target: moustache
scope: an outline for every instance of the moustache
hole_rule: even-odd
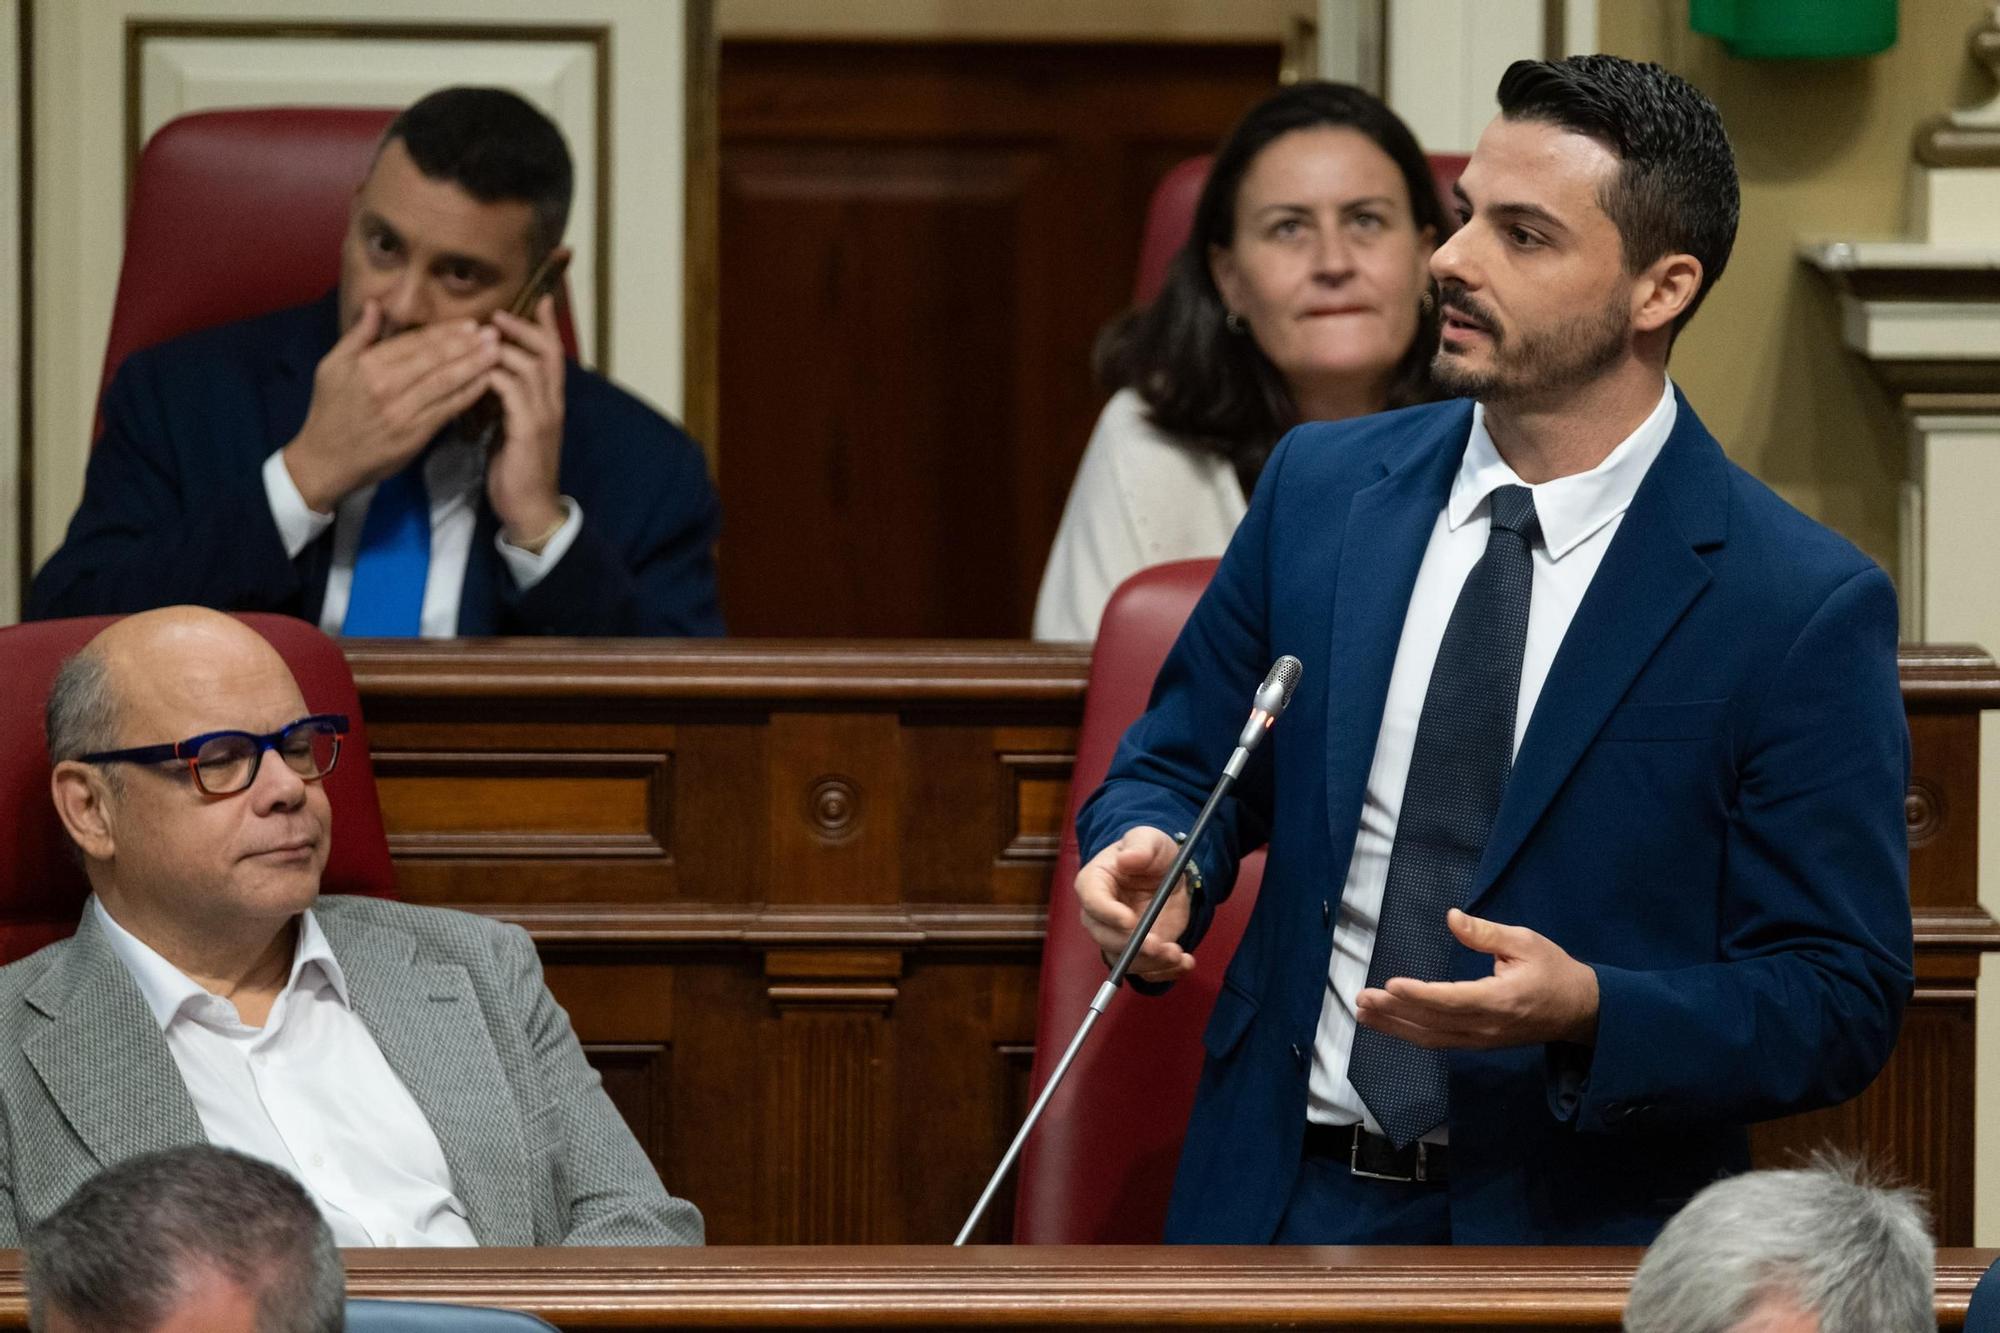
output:
[[[1472,325],[1498,343],[1500,336],[1497,319],[1479,304],[1461,284],[1445,283],[1440,287],[1439,306],[1440,314],[1449,313],[1461,321]]]

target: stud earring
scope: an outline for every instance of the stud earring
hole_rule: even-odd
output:
[[[1241,315],[1234,311],[1230,311],[1225,314],[1225,324],[1228,330],[1232,333],[1240,335],[1246,331],[1246,325]]]
[[[1436,301],[1432,290],[1426,288],[1419,298],[1418,307],[1421,315],[1427,317],[1432,314],[1436,307]]]

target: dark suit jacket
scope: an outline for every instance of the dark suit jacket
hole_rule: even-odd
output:
[[[338,337],[336,302],[331,295],[319,302],[179,338],[132,355],[116,374],[104,402],[103,429],[89,463],[83,500],[62,546],[35,577],[27,606],[27,619],[130,612],[186,602],[233,611],[281,611],[317,623],[331,560],[332,529],[288,560],[265,494],[260,470],[266,458],[296,435],[310,405],[315,368]],[[699,447],[667,420],[599,375],[568,366],[560,488],[580,504],[585,518],[574,544],[536,587],[522,594],[493,546],[497,521],[483,494],[462,596],[460,634],[701,635],[722,633],[712,553],[720,511]]]
[[[547,990],[533,943],[520,928],[464,913],[345,895],[319,899],[314,913],[349,983],[352,1006],[436,1133],[473,1234],[483,1246],[700,1244],[703,1220],[692,1203],[670,1196],[586,1061],[566,1015]],[[139,1153],[205,1141],[201,1121],[158,1023],[88,910],[75,935],[0,970],[0,1244],[12,1246],[98,1170]]]
[[[1880,568],[1731,464],[1682,398],[1675,428],[1638,492],[1565,636],[1522,743],[1467,905],[1474,914],[1539,931],[1596,970],[1602,999],[1595,1051],[1557,1044],[1450,1055],[1451,1227],[1464,1243],[1643,1243],[1699,1185],[1747,1164],[1746,1123],[1838,1102],[1863,1090],[1889,1056],[1913,981],[1904,814],[1909,747],[1898,685],[1895,593]],[[1240,529],[1078,827],[1086,855],[1138,824],[1185,830],[1228,753],[1264,671],[1283,652],[1305,663],[1304,683],[1200,851],[1210,894],[1227,893],[1239,854],[1268,840],[1270,856],[1258,900],[1205,1032],[1206,1060],[1167,1226],[1170,1240],[1264,1243],[1273,1235],[1300,1162],[1311,1054],[1328,976],[1333,910],[1346,876],[1408,597],[1468,437],[1471,405],[1456,401],[1294,431],[1273,455]],[[1453,945],[1453,978],[1490,975],[1491,958]],[[1204,932],[1213,906],[1198,895],[1188,943]]]

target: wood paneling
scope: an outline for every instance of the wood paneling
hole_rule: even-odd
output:
[[[1043,923],[1089,659],[1083,648],[1015,643],[497,642],[360,646],[352,651],[404,892],[411,900],[499,914],[536,934],[555,993],[670,1186],[701,1204],[716,1243],[925,1243],[951,1238],[1025,1111]],[[1945,1244],[1970,1241],[1975,980],[1981,951],[2000,947],[2000,930],[1976,905],[1978,708],[2000,702],[2000,668],[1973,650],[1907,648],[1902,665],[1914,752],[1910,826],[1919,983],[1899,1047],[1877,1085],[1848,1105],[1758,1128],[1758,1160],[1772,1164],[1827,1140],[1880,1157],[1930,1191]],[[1011,1193],[990,1210],[982,1239],[1011,1234]]]
[[[1640,1252],[1633,1249],[1315,1249],[1238,1247],[968,1248],[902,1246],[592,1250],[350,1250],[345,1253],[351,1295],[441,1301],[525,1309],[567,1330],[614,1328],[637,1331],[791,1328],[1097,1330],[1107,1333],[1151,1333],[1162,1328],[1217,1331],[1304,1327],[1358,1332],[1438,1328],[1464,1333],[1555,1328],[1614,1333]],[[1948,1248],[1937,1255],[1935,1307],[1940,1330],[1962,1329],[1970,1291],[1999,1252]],[[19,1252],[0,1252],[0,1330],[27,1327]]]
[[[1098,328],[1129,301],[1147,198],[1160,175],[1179,159],[1211,149],[1244,109],[1276,87],[1277,45],[729,42],[720,56],[721,494],[728,519],[720,556],[725,609],[737,634],[958,637],[1023,635],[1062,503],[1103,396],[1090,377],[1090,349]]]

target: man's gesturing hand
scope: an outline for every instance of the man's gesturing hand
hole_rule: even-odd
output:
[[[1494,975],[1470,982],[1426,982],[1403,978],[1390,979],[1382,989],[1362,989],[1357,999],[1357,1019],[1363,1025],[1427,1048],[1487,1049],[1560,1040],[1589,1045],[1594,1041],[1599,999],[1596,972],[1535,931],[1475,918],[1454,908],[1447,913],[1447,925],[1463,945],[1495,957]]]
[[[383,319],[379,305],[370,299],[355,323],[317,365],[309,413],[298,435],[283,450],[285,465],[307,506],[321,513],[331,512],[347,493],[401,471],[448,421],[471,405],[489,386],[490,373],[499,360],[499,334],[470,320],[447,321],[376,341]]]
[[[1155,828],[1139,827],[1129,831],[1117,842],[1108,846],[1079,871],[1075,884],[1085,928],[1109,958],[1117,958],[1175,855],[1178,846],[1169,835]],[[1192,971],[1196,960],[1176,943],[1188,924],[1188,899],[1183,884],[1170,895],[1130,968],[1131,974],[1148,981],[1171,981]]]

